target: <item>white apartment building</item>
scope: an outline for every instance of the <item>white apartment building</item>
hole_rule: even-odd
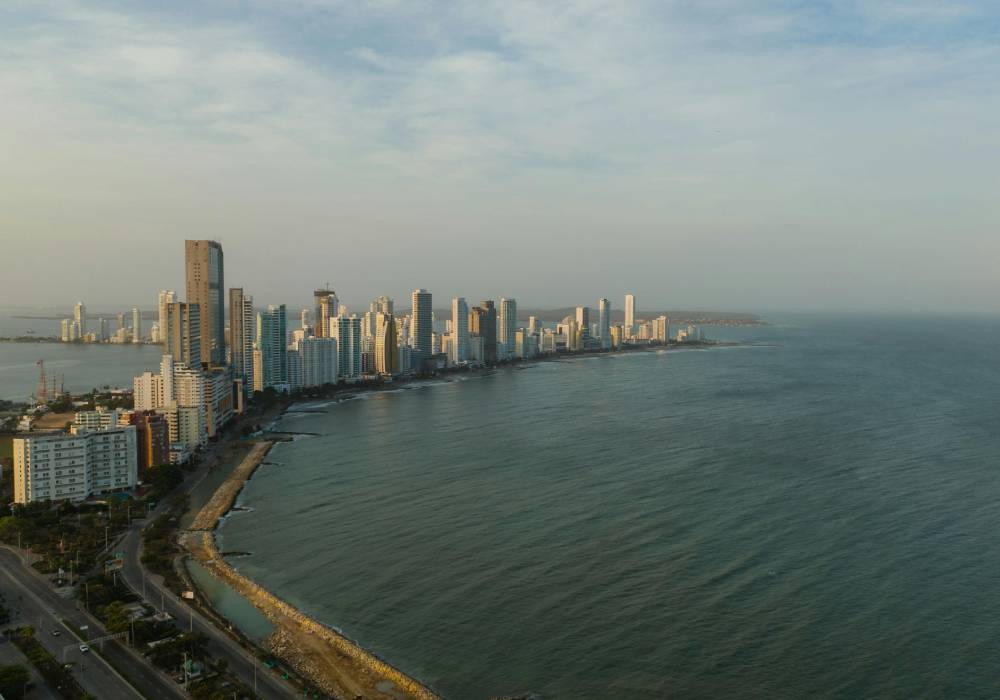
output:
[[[133,488],[137,482],[138,462],[135,426],[122,426],[96,432],[81,430],[74,434],[58,433],[18,437],[13,440],[14,462],[14,500],[18,503],[52,500],[66,500],[79,501],[100,493]]]

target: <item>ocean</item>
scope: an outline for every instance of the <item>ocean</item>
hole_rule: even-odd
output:
[[[163,347],[150,345],[104,345],[49,343],[19,343],[1,342],[0,347],[0,399],[26,402],[35,391],[39,375],[38,360],[44,361],[49,387],[54,376],[58,387],[63,382],[67,391],[82,392],[105,386],[131,388],[133,376],[148,370],[158,371]],[[60,321],[16,318],[21,315],[51,316],[66,315],[65,310],[6,307],[0,307],[0,336],[10,337],[27,334],[30,329],[38,336],[58,336],[60,332]]]
[[[709,331],[753,346],[578,358],[368,395],[286,414],[281,429],[318,434],[277,445],[240,498],[253,511],[232,514],[220,532],[226,549],[253,552],[233,564],[290,602],[351,637],[449,698],[472,699],[527,692],[543,698],[723,697],[991,697],[1000,693],[994,662],[1000,646],[1000,337],[1000,319],[827,315],[772,318],[769,326]]]

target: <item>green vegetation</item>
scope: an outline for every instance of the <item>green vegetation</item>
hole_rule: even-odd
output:
[[[0,542],[16,545],[20,541],[22,547],[29,548],[43,559],[34,566],[44,573],[55,573],[61,568],[67,571],[87,571],[100,560],[99,555],[112,540],[126,528],[131,517],[141,517],[145,510],[144,503],[130,499],[120,500],[112,499],[105,503],[93,505],[43,502],[15,506],[13,515],[0,517]]]
[[[166,585],[173,590],[181,589],[181,584],[173,565],[174,558],[180,553],[174,538],[179,521],[178,517],[170,512],[159,516],[143,530],[143,546],[142,563],[153,572],[164,577]]]
[[[93,696],[85,693],[70,671],[66,668],[42,646],[34,636],[34,629],[30,627],[24,627],[19,629],[12,639],[15,644],[39,672],[49,686],[67,700],[92,700]]]
[[[27,668],[21,665],[9,665],[7,666],[0,666],[0,695],[7,700],[21,700],[27,697],[26,689],[29,689],[30,673]]]

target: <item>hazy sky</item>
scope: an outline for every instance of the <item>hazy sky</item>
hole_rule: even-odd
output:
[[[167,2],[3,0],[0,14],[0,303],[67,304],[82,296],[92,306],[153,306],[157,288],[183,288],[183,238],[218,238],[225,245],[227,285],[246,287],[259,303],[307,304],[312,287],[328,282],[353,309],[382,292],[405,299],[414,286],[429,287],[442,307],[450,296],[515,296],[523,306],[563,306],[636,292],[643,307],[739,309],[1000,309],[1000,10],[996,3],[911,0],[572,2],[422,2],[310,0],[173,0]]]

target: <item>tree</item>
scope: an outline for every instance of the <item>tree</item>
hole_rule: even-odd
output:
[[[0,696],[13,700],[17,699],[19,700],[25,697],[25,689],[30,680],[30,673],[24,666],[18,665],[10,665],[6,666],[0,666]]]

